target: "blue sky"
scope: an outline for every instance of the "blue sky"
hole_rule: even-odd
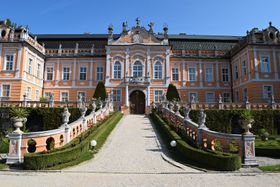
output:
[[[86,32],[99,33],[107,33],[107,26],[112,23],[114,27],[114,33],[120,33],[122,22],[127,20],[129,27],[135,25],[135,18],[139,17],[141,21],[141,25],[146,26],[152,20],[155,24],[155,32],[162,32],[162,26],[166,23],[169,27],[169,33],[176,34],[180,33],[195,34],[218,35],[245,35],[246,31],[256,27],[261,28],[266,28],[271,20],[273,25],[280,29],[280,12],[279,14],[280,0],[263,1],[259,0],[162,0],[105,0],[101,1],[91,0],[15,0],[2,2],[0,9],[0,19],[10,18],[14,22],[21,25],[28,25],[32,33],[41,34],[47,33],[51,34],[56,33],[82,33]]]

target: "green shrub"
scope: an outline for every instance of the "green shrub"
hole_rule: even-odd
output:
[[[9,151],[9,142],[8,138],[4,137],[0,138],[0,153],[8,153]]]
[[[57,168],[60,166],[67,166],[79,163],[76,161],[84,161],[80,158],[85,158],[89,159],[90,147],[90,141],[94,139],[98,142],[96,149],[99,149],[105,141],[107,137],[122,117],[121,113],[117,112],[112,115],[101,123],[96,125],[92,128],[81,134],[69,143],[59,149],[55,149],[48,152],[34,153],[24,155],[24,168],[26,169],[37,170],[51,168]]]
[[[276,158],[280,158],[280,147],[255,147],[255,150],[256,156],[262,156]]]
[[[102,98],[100,99],[104,101],[107,97],[106,89],[104,83],[101,81],[99,81],[97,85],[94,93],[93,98],[97,99]]]
[[[175,85],[171,84],[169,84],[166,95],[167,100],[172,101],[180,101],[180,97],[177,89]]]
[[[160,118],[157,114],[153,113],[152,112],[151,117],[154,123],[155,124],[162,130],[158,131],[161,132],[163,137],[167,138],[169,140],[167,141],[175,140],[177,143],[176,150],[179,154],[183,155],[186,160],[191,160],[197,163],[203,164],[205,167],[209,167],[214,169],[219,170],[231,171],[239,169],[241,166],[241,160],[239,156],[237,155],[221,153],[212,152],[204,151],[200,149],[193,147],[188,144],[173,130],[164,121],[164,120]]]

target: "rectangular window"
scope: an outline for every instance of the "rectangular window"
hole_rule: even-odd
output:
[[[80,96],[81,96],[83,102],[84,101],[85,103],[86,99],[86,93],[85,92],[81,92],[81,91],[77,93],[77,97]]]
[[[189,81],[196,81],[196,68],[194,67],[189,67],[188,70],[189,77]]]
[[[79,75],[80,80],[86,80],[87,78],[87,67],[80,67],[80,77]]]
[[[193,102],[198,102],[198,100],[197,93],[189,93],[189,102],[195,101]]]
[[[39,64],[38,62],[37,67],[37,77],[40,78],[40,77],[41,64]]]
[[[39,101],[40,99],[40,95],[39,90],[36,90],[36,101]]]
[[[239,92],[237,90],[235,93],[235,102],[239,102]]]
[[[243,76],[246,76],[247,72],[246,61],[244,61],[246,60],[242,61],[242,70]]]
[[[46,72],[47,76],[46,74],[46,80],[53,80],[53,67],[46,67]]]
[[[97,77],[96,76],[97,80],[98,81],[102,81],[104,76],[104,68],[102,67],[97,67],[96,73]]]
[[[206,102],[209,103],[214,103],[215,101],[215,94],[213,93],[206,93]]]
[[[3,84],[2,87],[2,96],[5,97],[10,97],[11,91],[10,93],[11,89],[11,86],[6,84]]]
[[[229,82],[229,68],[222,68],[222,78],[223,82]]]
[[[238,73],[238,66],[236,65],[234,66],[235,74],[235,80],[237,80],[239,76]]]
[[[206,65],[205,68],[205,80],[208,81],[213,81],[214,77],[213,79],[213,66],[211,65]]]
[[[31,99],[32,95],[32,91],[31,87],[27,87],[26,96],[28,99]]]
[[[272,86],[263,86],[263,98],[266,99],[270,99],[273,93]]]
[[[29,57],[28,64],[28,73],[31,74],[32,72],[32,61],[34,61],[30,58]]]
[[[61,92],[61,102],[68,102],[69,98],[68,100],[69,95],[68,92]]]
[[[172,68],[172,80],[175,81],[179,81],[179,69],[177,68]]]
[[[121,100],[121,90],[119,89],[113,89],[112,96],[114,102],[120,102]]]
[[[70,80],[70,67],[63,67],[63,75],[62,79],[65,80]]]
[[[14,59],[14,55],[6,55],[5,58],[5,63],[4,70],[8,71],[12,71],[13,69]]]
[[[155,103],[160,102],[160,100],[163,94],[163,90],[154,90],[154,102],[157,102]]]
[[[261,59],[261,71],[267,73],[271,72],[270,71],[270,61],[268,56],[262,56]]]
[[[230,102],[231,101],[231,97],[230,93],[226,92],[227,93],[223,93],[223,102]]]
[[[44,95],[48,100],[49,98],[52,93],[53,92],[44,92]]]

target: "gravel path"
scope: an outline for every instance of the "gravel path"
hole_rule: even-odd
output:
[[[86,171],[106,173],[161,173],[184,172],[201,172],[201,171],[188,167],[178,168],[166,161],[162,157],[163,149],[159,146],[156,134],[155,133],[150,121],[145,115],[126,115],[117,126],[109,137],[99,153],[95,157],[95,158],[78,166],[67,169],[69,171]]]

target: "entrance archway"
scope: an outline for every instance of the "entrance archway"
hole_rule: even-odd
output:
[[[133,114],[144,114],[145,112],[145,95],[142,91],[138,90],[133,91],[130,95],[130,113]]]

